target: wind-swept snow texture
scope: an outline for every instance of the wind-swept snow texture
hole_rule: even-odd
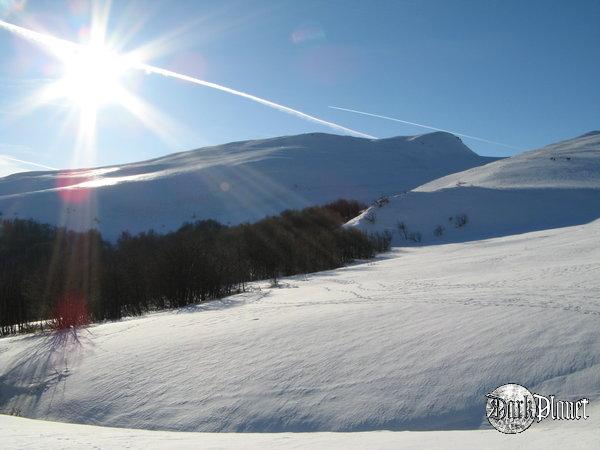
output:
[[[75,333],[17,336],[0,339],[0,411],[35,418],[109,426],[184,431],[259,431],[263,432],[474,429],[487,425],[484,415],[485,394],[505,383],[519,383],[538,393],[568,399],[590,398],[592,407],[600,402],[600,220],[590,224],[474,242],[397,249],[384,259],[327,272],[282,280],[278,289],[269,287],[184,309],[151,314],[145,317],[93,326]],[[592,422],[568,423],[564,427],[591,427]]]
[[[395,245],[409,245],[414,243],[419,234],[423,243],[458,242],[587,223],[600,217],[600,132],[591,132],[579,137],[441,178],[423,185],[409,192],[392,197],[389,203],[380,207],[374,206],[350,223],[368,231],[392,231]],[[397,226],[403,222],[407,230],[406,234]],[[466,217],[467,222],[461,226],[462,220]]]
[[[160,232],[178,228],[183,222],[204,219],[214,219],[226,224],[257,220],[287,209],[316,205],[344,197],[369,203],[384,194],[396,194],[448,174],[487,163],[496,159],[483,157],[474,153],[455,136],[447,133],[432,133],[426,135],[375,140],[326,134],[311,134],[233,143],[170,155],[162,158],[122,166],[64,172],[31,172],[16,174],[0,179],[0,210],[5,218],[31,218],[51,224],[63,224],[80,231],[94,226],[111,240],[127,229],[134,233],[152,228]]]
[[[494,449],[521,448],[547,450],[554,448],[585,448],[596,449],[600,440],[600,408],[591,411],[590,422],[544,424],[519,435],[506,435],[490,430],[402,432],[380,431],[349,433],[316,432],[312,433],[203,433],[154,431],[79,425],[34,420],[0,415],[0,428],[3,432],[2,448],[7,449],[71,448],[84,449],[162,448],[193,449],[205,448],[229,450],[236,449],[313,449],[317,450],[334,449],[348,450],[357,449],[395,450],[400,449]]]

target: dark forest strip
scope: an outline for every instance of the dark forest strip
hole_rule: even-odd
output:
[[[160,234],[151,231],[135,235],[123,233],[116,243],[108,243],[96,230],[80,233],[28,220],[5,220],[0,222],[0,335],[39,330],[47,327],[60,329],[145,313],[149,311],[180,307],[241,292],[248,282],[269,279],[276,281],[279,277],[327,270],[340,267],[356,259],[367,259],[390,248],[390,235],[367,235],[355,229],[342,227],[345,222],[359,214],[365,206],[353,201],[339,200],[328,205],[296,211],[290,210],[254,223],[229,227],[211,220],[185,224],[175,232]]]

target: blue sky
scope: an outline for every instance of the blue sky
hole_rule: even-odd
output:
[[[112,4],[106,33],[127,52],[161,38],[148,63],[241,90],[378,137],[422,134],[426,129],[330,109],[330,105],[360,110],[468,134],[511,145],[523,151],[600,128],[600,1],[466,1],[380,1],[173,1],[150,1],[138,2],[117,1]],[[126,75],[120,82],[162,115],[158,123],[150,129],[120,105],[107,105],[98,112],[94,157],[85,163],[104,166],[142,160],[174,152],[225,142],[317,131],[335,131],[236,96],[159,75],[138,72]],[[10,157],[62,169],[82,162],[73,156],[79,122],[68,117],[69,101],[52,102],[23,113],[22,107],[39,89],[61,76],[61,63],[39,46],[0,29],[0,156],[0,173],[36,168],[6,158]],[[87,1],[0,0],[0,20],[78,42],[89,23],[92,8]],[[483,155],[510,155],[518,150],[467,139],[463,141],[473,149]]]

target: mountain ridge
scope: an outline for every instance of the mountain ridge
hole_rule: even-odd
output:
[[[479,156],[451,134],[438,132],[416,136],[405,136],[376,140],[322,133],[311,133],[249,141],[241,141],[176,153],[144,161],[121,165],[64,171],[27,172],[0,179],[0,210],[5,218],[28,218],[77,230],[97,228],[110,238],[115,238],[123,231],[138,232],[153,229],[163,232],[175,229],[188,220],[212,219],[229,224],[258,220],[286,209],[294,209],[324,203],[343,197],[370,203],[380,196],[405,191],[438,177],[493,161],[497,158]]]
[[[421,243],[432,244],[476,240],[546,229],[578,225],[592,221],[600,217],[600,134],[590,134],[563,141],[507,158],[445,176],[422,185],[407,193],[391,197],[388,203],[380,207],[374,206],[349,223],[367,232],[392,232],[395,245],[417,245]]]

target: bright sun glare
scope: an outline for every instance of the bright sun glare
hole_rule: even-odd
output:
[[[64,75],[56,84],[56,96],[66,98],[75,105],[83,109],[96,111],[103,106],[113,103],[119,103],[125,89],[120,84],[121,79],[127,67],[120,58],[101,46],[86,46],[64,59]]]
[[[102,108],[111,105],[120,105],[131,111],[137,116],[144,116],[146,112],[140,101],[123,86],[122,82],[131,65],[129,59],[110,50],[109,46],[105,44],[102,33],[99,38],[92,39],[90,44],[73,44],[56,40],[50,42],[49,46],[61,64],[61,76],[39,92],[36,102],[42,104],[59,103],[67,107],[69,114],[67,123],[73,118],[78,118],[77,131],[74,156],[74,165],[92,165],[95,161],[97,116]]]

